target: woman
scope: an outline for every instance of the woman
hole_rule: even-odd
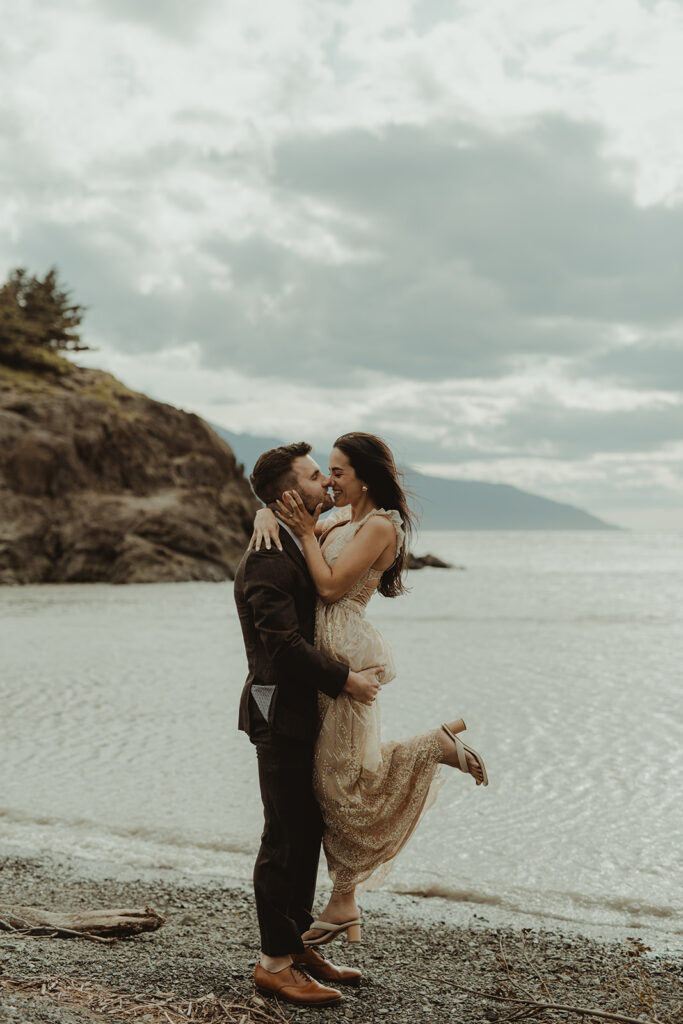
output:
[[[360,922],[354,893],[360,883],[378,882],[407,841],[427,806],[434,801],[439,764],[446,763],[473,775],[477,785],[488,783],[483,759],[455,735],[465,729],[462,719],[402,742],[381,743],[378,704],[364,705],[342,693],[336,700],[319,693],[320,729],[314,755],[314,789],[325,823],[323,842],[333,889],[328,905],[303,938],[306,945],[320,945],[346,930],[349,941],[360,941]],[[407,556],[405,539],[413,524],[391,452],[381,439],[365,433],[349,433],[338,438],[330,455],[330,483],[336,508],[323,523],[318,521],[322,506],[311,517],[298,494],[289,490],[277,504],[277,517],[297,536],[318,594],[315,645],[355,670],[382,664],[382,684],[396,677],[392,654],[384,638],[365,617],[365,607],[375,591],[390,598],[406,592],[401,579]],[[278,528],[273,514],[265,508],[256,514],[254,543],[276,538]]]

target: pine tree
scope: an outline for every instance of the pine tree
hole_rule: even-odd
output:
[[[16,367],[49,368],[58,369],[63,361],[53,358],[58,352],[87,350],[89,346],[83,344],[77,329],[83,318],[85,307],[72,303],[70,293],[59,286],[56,268],[51,268],[42,280],[36,276],[29,276],[25,268],[17,268],[11,272],[5,284],[0,287],[0,362]]]

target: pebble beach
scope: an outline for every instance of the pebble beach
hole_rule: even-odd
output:
[[[324,950],[334,961],[359,967],[364,973],[360,988],[347,988],[340,1006],[307,1011],[257,994],[251,981],[259,940],[252,891],[242,883],[161,872],[136,879],[128,872],[75,859],[7,856],[0,861],[0,903],[59,910],[152,906],[166,921],[158,931],[105,944],[80,938],[36,937],[0,931],[0,1021],[27,1024],[82,1024],[99,1021],[151,1024],[189,1020],[247,1024],[273,1021],[352,1020],[362,1024],[431,1024],[509,1021],[527,1007],[480,993],[539,1000],[672,1024],[680,1018],[681,949],[676,934],[658,934],[655,945],[646,934],[628,936],[616,930],[588,935],[532,919],[505,923],[491,919],[488,908],[381,892],[363,894],[364,942],[357,948],[336,941]],[[577,1012],[544,1011],[543,1019],[579,1020]]]

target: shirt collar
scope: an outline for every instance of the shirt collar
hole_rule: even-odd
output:
[[[280,528],[285,530],[290,536],[293,540],[297,547],[299,551],[303,553],[302,542],[294,533],[288,525],[280,521]]]

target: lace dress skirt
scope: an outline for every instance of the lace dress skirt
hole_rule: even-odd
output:
[[[381,742],[379,701],[368,707],[342,693],[336,700],[319,694],[320,728],[314,756],[314,789],[325,822],[323,845],[335,893],[343,893],[380,884],[389,871],[393,860],[404,846],[424,812],[435,800],[442,752],[432,731],[404,741]],[[363,602],[347,597],[327,606],[318,601],[316,617],[316,645],[356,671],[378,664],[386,666],[381,681],[383,685],[396,676],[391,649],[377,629],[365,618]]]

